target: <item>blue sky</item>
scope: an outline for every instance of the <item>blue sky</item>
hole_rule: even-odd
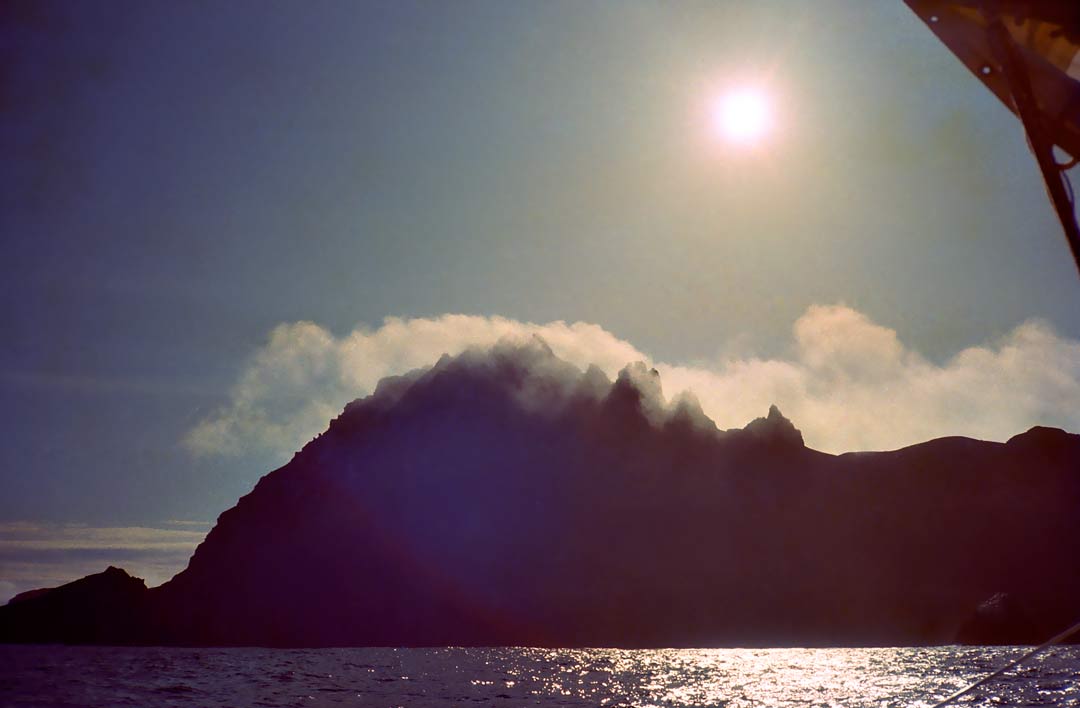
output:
[[[975,346],[1004,362],[1011,343],[1039,341],[1067,363],[1060,400],[958,431],[999,437],[1008,426],[1040,422],[1068,426],[1076,371],[1067,367],[1080,331],[1080,286],[1019,126],[900,2],[492,2],[15,3],[0,13],[0,154],[1,289],[0,412],[7,442],[0,448],[0,522],[125,527],[164,525],[166,520],[211,520],[288,454],[293,439],[275,448],[250,444],[228,454],[192,450],[192,430],[235,415],[246,376],[281,377],[258,363],[275,327],[310,321],[336,347],[354,332],[378,332],[385,317],[434,318],[455,313],[522,323],[586,322],[656,362],[667,362],[677,381],[713,383],[680,371],[725,369],[724,387],[738,385],[734,360],[814,365],[812,325],[826,323],[892,346],[911,381],[925,367],[952,372],[957,354]],[[776,99],[779,130],[772,143],[753,155],[737,154],[710,135],[701,109],[721,86],[750,79],[765,82]],[[392,372],[397,364],[335,355],[336,387],[320,406],[368,392],[366,379],[349,390],[349,366]],[[1000,407],[1045,396],[1022,377],[1007,381]],[[791,401],[809,417],[822,407]],[[852,441],[892,442],[871,432]],[[963,411],[931,421],[964,421]]]

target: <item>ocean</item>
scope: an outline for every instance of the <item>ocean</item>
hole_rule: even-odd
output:
[[[400,649],[376,648],[292,650],[251,648],[127,648],[0,645],[0,707],[205,706],[590,706],[679,707],[716,706],[925,707],[1020,655],[1026,649],[954,647],[838,649],[681,649],[657,650],[493,648]],[[958,703],[963,706],[1080,706],[1080,646],[1053,648]]]

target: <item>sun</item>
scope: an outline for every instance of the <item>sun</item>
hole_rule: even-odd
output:
[[[759,143],[774,129],[774,117],[772,101],[768,93],[759,87],[739,87],[728,91],[715,99],[712,108],[712,121],[715,131],[722,137],[731,143],[750,146]]]

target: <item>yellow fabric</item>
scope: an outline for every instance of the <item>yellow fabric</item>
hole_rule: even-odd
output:
[[[1003,20],[1015,41],[1040,55],[1054,66],[1068,73],[1080,51],[1080,46],[1075,45],[1067,38],[1063,27],[1044,21],[1029,18],[1025,19],[1004,15]]]
[[[1040,55],[1052,65],[1073,77],[1080,79],[1080,63],[1080,46],[1071,41],[1070,36],[1076,36],[1077,27],[1067,28],[1060,24],[1047,20],[1040,19],[1021,11],[1022,3],[1018,3],[1015,9],[1007,5],[1003,6],[1001,15],[1005,25],[1017,43]],[[987,22],[981,10],[969,2],[939,2],[941,12],[953,14],[985,29]]]
[[[1025,62],[1035,103],[1045,118],[1045,127],[1052,141],[1071,155],[1080,156],[1080,0],[998,0],[998,10],[1004,25]],[[991,44],[988,17],[983,12],[984,0],[903,0],[984,85],[988,87],[1011,111],[1016,112],[1013,91]]]

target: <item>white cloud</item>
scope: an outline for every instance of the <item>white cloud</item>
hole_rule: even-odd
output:
[[[193,428],[184,442],[197,454],[238,454],[267,451],[285,457],[322,431],[350,400],[370,393],[381,378],[433,364],[444,353],[454,355],[469,347],[489,347],[504,337],[542,337],[557,355],[580,368],[595,364],[612,377],[629,362],[643,361],[659,370],[667,396],[690,389],[720,428],[741,427],[776,403],[802,430],[808,446],[831,452],[894,448],[945,435],[961,435],[1001,441],[1038,423],[1080,431],[1080,342],[1058,336],[1048,324],[1034,320],[1023,323],[1000,341],[964,350],[940,366],[903,345],[894,331],[845,306],[813,306],[794,324],[791,354],[781,358],[734,357],[690,364],[659,362],[595,324],[558,322],[536,324],[495,317],[448,315],[427,319],[388,319],[377,329],[360,328],[341,338],[308,321],[278,326],[230,392],[228,404]]]
[[[340,339],[312,322],[283,323],[274,329],[266,345],[253,356],[248,367],[231,391],[229,404],[194,427],[185,442],[196,453],[239,454],[267,449],[284,456],[296,450],[322,430],[353,399],[371,393],[380,379],[434,364],[445,353],[455,355],[470,347],[490,347],[503,338],[541,336],[559,357],[584,369],[593,362],[612,377],[628,362],[648,359],[643,353],[594,324],[555,322],[540,326],[497,317],[446,315],[432,319],[387,318],[378,330],[358,329]]]
[[[84,549],[107,550],[192,550],[206,536],[208,525],[198,530],[183,530],[146,527],[93,527],[81,524],[48,524],[14,521],[0,523],[0,553],[17,550],[75,550]]]

